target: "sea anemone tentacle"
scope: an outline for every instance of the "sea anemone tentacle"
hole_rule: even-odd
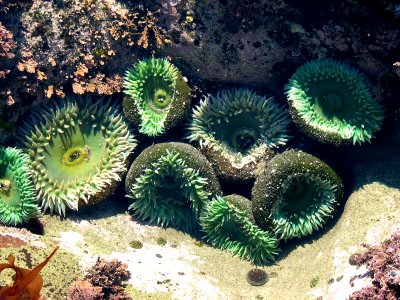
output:
[[[343,193],[343,186],[341,180],[332,168],[317,158],[307,153],[300,151],[290,150],[277,155],[267,163],[265,169],[257,178],[252,191],[252,209],[256,223],[262,228],[266,229],[270,228],[279,238],[286,239],[309,235],[324,225],[328,219],[332,217],[341,200]]]
[[[358,70],[344,63],[330,59],[313,60],[299,67],[285,87],[291,114],[296,124],[309,136],[321,142],[339,145],[344,144],[369,142],[375,133],[381,128],[384,116],[382,105],[373,99],[365,79]]]
[[[269,160],[274,154],[275,149],[286,144],[290,137],[288,128],[290,121],[289,114],[271,98],[263,97],[248,89],[235,89],[226,91],[222,91],[215,95],[210,95],[204,98],[193,110],[187,129],[186,139],[196,144],[211,162],[217,174],[228,181],[247,181],[254,177],[254,171],[258,163],[262,160]]]
[[[264,265],[274,260],[279,252],[278,244],[279,240],[269,231],[263,230],[255,224],[251,209],[251,201],[239,195],[230,195],[223,197],[217,197],[207,204],[201,216],[200,221],[202,229],[206,234],[206,237],[211,244],[216,247],[229,252],[258,266]]]
[[[125,95],[123,103],[124,112],[128,120],[139,127],[139,132],[149,136],[158,136],[163,134],[185,119],[191,104],[190,93],[190,89],[184,78],[177,68],[166,59],[151,58],[149,59],[141,60],[126,72],[124,83],[124,91]]]
[[[77,210],[80,205],[92,204],[104,199],[112,193],[126,171],[130,156],[136,146],[136,141],[132,132],[116,104],[111,103],[111,97],[95,99],[88,97],[75,98],[67,95],[67,98],[59,102],[54,102],[38,111],[33,113],[20,130],[19,137],[26,151],[38,195],[42,202],[41,206],[43,210],[65,215],[66,208]]]
[[[134,161],[127,175],[126,186],[127,197],[133,200],[129,208],[141,219],[165,227],[169,226],[188,231],[192,231],[198,227],[198,219],[204,204],[216,195],[221,194],[220,187],[211,167],[203,155],[195,148],[187,144],[170,142],[166,143],[156,144],[145,149]]]
[[[36,201],[36,195],[30,172],[28,166],[28,157],[19,149],[8,147],[9,148],[0,147],[0,223],[13,226],[20,224],[27,221],[38,214],[38,207]]]

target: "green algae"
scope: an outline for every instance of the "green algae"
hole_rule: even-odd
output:
[[[129,246],[133,248],[134,249],[139,249],[143,248],[143,243],[141,241],[137,240],[132,240],[129,244]]]
[[[167,244],[167,241],[164,237],[160,236],[156,238],[156,241],[157,245],[164,246]]]
[[[312,288],[316,287],[320,279],[319,276],[316,276],[312,278],[310,282],[310,287]]]

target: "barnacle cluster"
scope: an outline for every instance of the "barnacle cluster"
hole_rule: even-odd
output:
[[[202,214],[200,221],[202,229],[206,233],[206,237],[211,244],[216,247],[229,252],[237,256],[247,260],[256,265],[264,265],[269,262],[274,260],[279,251],[278,246],[279,241],[273,234],[268,231],[264,231],[254,224],[254,219],[251,210],[251,201],[241,196],[235,195],[231,195],[223,197],[217,197],[212,201],[208,203]]]
[[[197,144],[210,161],[215,169],[217,174],[228,180],[244,181],[254,177],[253,173],[257,163],[263,159],[267,160],[274,155],[273,149],[286,144],[289,139],[288,128],[290,121],[289,116],[283,108],[276,104],[272,98],[263,97],[248,89],[235,89],[226,91],[222,91],[215,95],[210,95],[202,100],[199,105],[194,108],[188,127],[187,139]]]
[[[146,148],[135,160],[129,170],[126,181],[126,189],[128,196],[133,202],[129,208],[133,210],[135,215],[144,220],[163,226],[172,226],[179,229],[190,231],[198,227],[198,218],[203,207],[213,196],[221,194],[219,184],[208,161],[198,150],[187,144],[171,142],[158,144]]]
[[[252,205],[253,213],[256,223],[263,229],[270,229],[279,237],[285,240],[310,234],[324,225],[333,214],[340,202],[343,192],[342,181],[331,167],[317,158],[305,152],[290,150],[276,156],[267,163],[264,172],[257,177],[252,192]]]
[[[8,148],[0,147],[0,223],[2,223],[15,226],[28,220],[37,214],[38,210],[36,202],[36,197],[34,188],[29,171],[27,163],[27,155],[18,149],[9,147]]]
[[[329,59],[309,61],[300,67],[290,79],[285,88],[292,116],[295,122],[304,132],[319,141],[338,145],[348,143],[359,144],[370,141],[373,136],[381,127],[383,119],[383,108],[372,96],[364,77],[354,68],[344,63]]]
[[[126,72],[124,84],[124,92],[126,95],[123,102],[123,108],[127,119],[139,127],[139,132],[149,136],[157,136],[161,135],[171,128],[175,126],[185,118],[191,102],[189,97],[190,89],[183,77],[177,68],[165,59],[150,58],[150,59],[141,60]]]
[[[67,207],[77,210],[79,205],[87,203],[94,203],[110,195],[113,191],[127,167],[129,156],[135,148],[136,142],[131,131],[116,105],[111,103],[111,98],[95,100],[89,97],[80,98],[68,97],[59,103],[55,102],[33,114],[20,130],[20,139],[25,147],[38,195],[42,202],[42,209],[64,215]]]

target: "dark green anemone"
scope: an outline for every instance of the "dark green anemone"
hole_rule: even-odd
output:
[[[381,127],[383,119],[383,107],[373,99],[365,79],[357,70],[343,63],[330,59],[322,59],[309,62],[300,67],[290,79],[285,88],[292,116],[295,122],[305,133],[321,142],[340,145],[348,143],[359,144],[370,140]]]
[[[177,68],[165,59],[150,58],[140,61],[125,73],[124,90],[125,95],[123,103],[124,112],[128,119],[139,127],[139,132],[149,136],[159,136],[185,119],[191,104],[190,97],[190,89],[186,82]]]
[[[251,209],[251,201],[239,195],[229,195],[231,196],[217,197],[212,201],[207,204],[200,218],[200,223],[203,230],[206,234],[206,237],[211,244],[216,247],[227,251],[256,265],[264,265],[274,260],[279,251],[278,246],[279,241],[275,236],[268,231],[264,231],[254,224],[254,220]]]
[[[210,161],[218,174],[228,181],[245,181],[254,177],[254,171],[258,162],[271,158],[274,154],[274,149],[285,144],[289,140],[288,129],[290,118],[288,113],[274,102],[272,98],[263,97],[248,89],[236,89],[220,92],[214,96],[210,95],[201,101],[193,110],[191,119],[188,126],[187,139],[197,144]]]
[[[20,130],[20,138],[29,156],[29,163],[43,209],[65,215],[66,206],[77,211],[78,205],[91,204],[104,199],[112,193],[126,171],[129,157],[136,146],[136,142],[132,133],[116,104],[111,104],[111,98],[94,100],[89,97],[79,98],[68,97],[59,103],[55,102],[33,114]]]
[[[290,150],[276,156],[267,163],[264,171],[257,178],[252,191],[252,208],[255,221],[263,229],[271,228],[278,237],[286,239],[308,235],[320,228],[333,214],[343,196],[343,188],[341,180],[332,168],[317,158],[301,151]]]
[[[35,192],[27,164],[27,156],[21,150],[9,147],[8,148],[0,147],[0,223],[13,226],[25,222],[36,215],[38,211]]]
[[[220,186],[211,166],[204,156],[195,148],[187,144],[170,142],[158,144],[146,148],[135,160],[131,166],[126,179],[126,188],[127,196],[133,200],[130,207],[136,216],[143,220],[163,226],[170,226],[187,231],[191,231],[198,227],[198,219],[204,204],[216,195],[221,194]]]

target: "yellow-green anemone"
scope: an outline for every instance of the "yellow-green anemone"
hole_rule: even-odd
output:
[[[92,203],[99,201],[110,195],[127,169],[128,158],[136,146],[136,142],[132,133],[116,104],[112,104],[112,99],[94,99],[87,97],[75,98],[69,95],[65,100],[53,103],[32,114],[31,118],[24,124],[20,131],[20,138],[28,155],[29,164],[31,168],[36,189],[41,200],[43,209],[65,215],[66,206],[77,211],[79,204]]]
[[[151,58],[142,60],[137,63],[125,73],[124,90],[125,95],[123,103],[123,108],[127,119],[139,127],[139,132],[149,136],[157,136],[161,135],[184,120],[190,107],[190,88],[177,68],[166,59]]]

